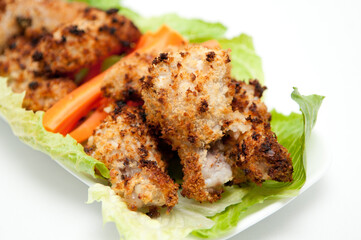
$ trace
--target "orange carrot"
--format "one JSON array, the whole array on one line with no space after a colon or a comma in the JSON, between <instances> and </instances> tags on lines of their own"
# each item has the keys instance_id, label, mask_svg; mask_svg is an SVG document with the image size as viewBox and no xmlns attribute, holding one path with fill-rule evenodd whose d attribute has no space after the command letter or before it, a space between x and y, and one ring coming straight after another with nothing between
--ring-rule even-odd
<instances>
[{"instance_id":1,"label":"orange carrot","mask_svg":"<svg viewBox=\"0 0 361 240\"><path fill-rule=\"evenodd\" d=\"M100 125L100 124L105 118L109 114L100 109L98 109L88 117L84 122L71 132L68 134L71 136L78 142L82 142L86 140L92 135L95 128Z\"/></svg>"},{"instance_id":2,"label":"orange carrot","mask_svg":"<svg viewBox=\"0 0 361 240\"><path fill-rule=\"evenodd\" d=\"M209 40L200 44L203 46L211 49L220 48L221 48L221 46L217 40Z\"/></svg>"},{"instance_id":3,"label":"orange carrot","mask_svg":"<svg viewBox=\"0 0 361 240\"><path fill-rule=\"evenodd\" d=\"M111 67L82 85L66 96L59 101L44 114L43 120L43 124L46 130L53 132L58 132L64 135L70 132L75 126L79 119L87 114L91 109L94 102L99 101L102 96L101 88L101 84L105 76L113 67ZM125 57L126 58L138 52L142 53L151 51L158 48L160 50L170 45L178 45L186 43L181 35L168 27L164 25L155 33L147 33L142 36L136 48L132 53ZM120 60L123 61L124 58Z\"/></svg>"},{"instance_id":4,"label":"orange carrot","mask_svg":"<svg viewBox=\"0 0 361 240\"><path fill-rule=\"evenodd\" d=\"M85 116L89 112L93 106L93 103L99 100L102 96L100 87L104 77L107 71L103 72L91 80L85 83L60 100L44 114L43 121L44 128L49 131L54 132L58 132L62 134L68 133L75 125L81 117Z\"/></svg>"}]
</instances>

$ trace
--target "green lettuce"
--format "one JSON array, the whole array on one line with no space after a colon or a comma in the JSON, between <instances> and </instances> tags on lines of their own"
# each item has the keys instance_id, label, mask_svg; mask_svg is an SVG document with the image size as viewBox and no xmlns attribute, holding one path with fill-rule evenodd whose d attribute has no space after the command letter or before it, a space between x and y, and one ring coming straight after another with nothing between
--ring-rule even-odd
<instances>
[{"instance_id":1,"label":"green lettuce","mask_svg":"<svg viewBox=\"0 0 361 240\"><path fill-rule=\"evenodd\" d=\"M261 58L256 54L252 39L251 37L245 34L242 34L238 36L231 39L218 39L219 42L224 49L231 49L232 78L233 77L238 80L242 80L247 81L250 79L259 79L260 83L264 83L264 74L263 74Z\"/></svg>"},{"instance_id":2,"label":"green lettuce","mask_svg":"<svg viewBox=\"0 0 361 240\"><path fill-rule=\"evenodd\" d=\"M228 206L240 202L242 198L245 194L245 190L238 187L227 187L222 199L216 204L207 203L201 204L193 200L184 198L179 193L179 203L172 210L169 214L163 212L159 218L152 219L145 214L140 212L135 212L128 209L126 203L107 186L100 184L96 184L89 188L89 192L88 203L101 200L104 222L114 221L122 239L143 239L141 240L166 239L172 240L175 239L185 239L189 233L196 229L206 229L213 226L214 222L207 217L223 211Z\"/></svg>"},{"instance_id":3,"label":"green lettuce","mask_svg":"<svg viewBox=\"0 0 361 240\"><path fill-rule=\"evenodd\" d=\"M44 129L42 122L44 111L35 112L26 110L22 107L24 93L19 94L13 93L11 89L7 86L7 82L6 78L0 77L0 111L1 115L10 125L14 134L19 137L20 140L34 148L47 154L57 161L79 172L90 175L94 177L99 177L95 170L96 168L102 177L109 177L109 171L104 164L92 158L85 153L82 145L78 144L73 138L68 135L65 137L59 134L50 133Z\"/></svg>"},{"instance_id":4,"label":"green lettuce","mask_svg":"<svg viewBox=\"0 0 361 240\"><path fill-rule=\"evenodd\" d=\"M167 14L159 16L153 17L143 17L131 10L126 8L121 8L119 13L124 15L131 19L140 30L142 32L152 31L156 31L161 25L165 24L177 31L184 37L191 42L202 42L211 39L219 39L223 37L227 29L223 24L219 23L211 23L198 19L188 19L181 17L176 14Z\"/></svg>"}]
</instances>

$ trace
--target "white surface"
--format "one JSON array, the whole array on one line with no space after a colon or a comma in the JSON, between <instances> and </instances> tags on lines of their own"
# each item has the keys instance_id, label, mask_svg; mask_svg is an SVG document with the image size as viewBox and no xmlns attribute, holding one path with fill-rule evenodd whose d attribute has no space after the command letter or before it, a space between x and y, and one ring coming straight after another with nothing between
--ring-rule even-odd
<instances>
[{"instance_id":1,"label":"white surface","mask_svg":"<svg viewBox=\"0 0 361 240\"><path fill-rule=\"evenodd\" d=\"M361 129L360 110L361 99L358 95L361 88L361 1L271 1L220 1L164 1L154 1L126 1L134 8L146 15L154 15L166 12L176 12L184 16L220 21L229 27L229 36L244 32L253 36L257 52L262 56L268 90L267 103L286 113L298 108L289 98L293 86L297 86L302 94L318 93L326 96L315 130L317 141L321 142L326 156L333 157L333 165L321 180L281 210L259 223L237 235L233 239L361 239L361 233L359 219L361 212L359 182L361 159L359 151ZM118 239L117 231L112 224L102 225L100 204L86 205L87 195L87 187L68 173L44 154L34 151L14 137L6 123L0 121L1 190L0 199L0 239Z\"/></svg>"}]
</instances>

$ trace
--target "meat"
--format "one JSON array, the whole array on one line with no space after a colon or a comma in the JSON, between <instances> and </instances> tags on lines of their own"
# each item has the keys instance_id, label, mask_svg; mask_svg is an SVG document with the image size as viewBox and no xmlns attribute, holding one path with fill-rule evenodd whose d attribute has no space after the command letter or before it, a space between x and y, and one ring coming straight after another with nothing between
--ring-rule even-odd
<instances>
[{"instance_id":1,"label":"meat","mask_svg":"<svg viewBox=\"0 0 361 240\"><path fill-rule=\"evenodd\" d=\"M157 143L146 126L144 120L145 115L141 108L125 106L118 103L114 110L95 131L93 135L88 139L87 151L91 156L105 163L110 170L110 182L113 190L127 202L129 208L133 210L145 207L166 207L170 209L177 203L178 197L177 193L178 185L166 174L165 169L166 165L160 153L157 148Z\"/></svg>"},{"instance_id":2,"label":"meat","mask_svg":"<svg viewBox=\"0 0 361 240\"><path fill-rule=\"evenodd\" d=\"M183 166L184 180L182 187L182 194L198 201L215 201L220 198L223 184L232 179L232 173L228 164L220 151L215 146L217 141L222 138L224 129L228 128L230 123L226 116L232 113L231 103L232 99L230 84L230 59L227 51L210 49L195 45L178 52L164 52L154 59L149 75L143 80L142 95L148 123L161 131L162 135L174 149L178 151ZM223 172L222 177L213 172Z\"/></svg>"},{"instance_id":3,"label":"meat","mask_svg":"<svg viewBox=\"0 0 361 240\"><path fill-rule=\"evenodd\" d=\"M81 11L85 8L85 4L75 2L71 3L60 0L1 0L0 23L0 52L5 46L7 40L16 35L22 34L30 39L36 40L44 34L52 32L59 26L64 23L72 21L76 18Z\"/></svg>"},{"instance_id":4,"label":"meat","mask_svg":"<svg viewBox=\"0 0 361 240\"><path fill-rule=\"evenodd\" d=\"M272 131L270 125L271 116L265 105L261 100L262 94L265 89L255 80L251 80L249 84L232 80L235 91L232 103L232 107L235 112L244 115L246 118L247 122L242 124L250 126L249 130L243 133L235 131L228 131L229 136L223 139L225 147L225 155L233 170L233 183L238 184L243 182L250 181L260 184L266 180L274 180L284 182L291 182L293 169L291 159L287 149L277 142L277 137Z\"/></svg>"},{"instance_id":5,"label":"meat","mask_svg":"<svg viewBox=\"0 0 361 240\"><path fill-rule=\"evenodd\" d=\"M131 21L124 17L117 14L116 11L104 11L93 8L85 8L77 19L67 24L64 24L51 34L44 36L39 43L36 50L36 54L40 56L37 60L39 63L40 72L43 74L52 75L56 74L71 73L85 67L88 67L109 56L116 53L123 53L129 51L135 44L138 40L141 34Z\"/></svg>"},{"instance_id":6,"label":"meat","mask_svg":"<svg viewBox=\"0 0 361 240\"><path fill-rule=\"evenodd\" d=\"M0 75L8 77L8 83L14 92L20 93L26 91L25 97L22 105L27 109L36 111L41 110L47 111L53 104L76 88L76 84L72 80L65 77L49 78L42 76L38 76L28 69L35 64L32 60L33 45L23 37L18 37L11 39L9 47L5 49L4 55L0 56Z\"/></svg>"}]
</instances>

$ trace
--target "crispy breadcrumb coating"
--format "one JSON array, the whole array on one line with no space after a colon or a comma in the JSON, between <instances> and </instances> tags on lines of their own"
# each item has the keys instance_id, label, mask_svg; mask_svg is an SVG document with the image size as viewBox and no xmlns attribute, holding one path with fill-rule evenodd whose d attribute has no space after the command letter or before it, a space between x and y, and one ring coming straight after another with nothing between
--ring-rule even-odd
<instances>
[{"instance_id":1,"label":"crispy breadcrumb coating","mask_svg":"<svg viewBox=\"0 0 361 240\"><path fill-rule=\"evenodd\" d=\"M226 125L226 114L232 112L231 105L232 97L229 93L230 75L230 60L227 52L220 50L212 50L199 46L191 46L180 52L168 52L162 53L154 60L148 76L143 80L142 91L142 97L145 102L144 107L147 114L147 119L150 124L161 128L162 134L170 143L175 150L185 146L194 147L206 147L211 143L223 136L222 130Z\"/></svg>"},{"instance_id":2,"label":"crispy breadcrumb coating","mask_svg":"<svg viewBox=\"0 0 361 240\"><path fill-rule=\"evenodd\" d=\"M1 0L0 23L0 48L0 52L5 46L7 40L16 35L23 35L35 41L42 35L54 31L59 26L64 23L72 21L76 18L85 7L87 5L77 2L68 3L70 2L59 0Z\"/></svg>"},{"instance_id":3,"label":"crispy breadcrumb coating","mask_svg":"<svg viewBox=\"0 0 361 240\"><path fill-rule=\"evenodd\" d=\"M142 53L144 52L136 52L118 61L106 75L102 85L102 91L104 96L118 100L123 101L129 99L137 99L141 98L141 86L144 79L149 73L149 67L151 66L152 62L159 54L159 50L154 49L153 51ZM170 46L166 47L165 51L177 51L183 49L185 45L179 46Z\"/></svg>"},{"instance_id":4,"label":"crispy breadcrumb coating","mask_svg":"<svg viewBox=\"0 0 361 240\"><path fill-rule=\"evenodd\" d=\"M221 151L217 150L215 142L223 136L223 131L228 128L231 123L227 115L232 113L231 103L232 99L230 88L230 59L227 51L219 50L211 50L202 46L192 45L179 52L164 52L153 60L149 75L143 80L142 91L142 96L145 102L144 107L147 114L147 120L149 124L160 129L163 138L167 140L179 154L183 166L184 180L182 187L182 195L202 202L207 201L213 202L219 199L223 190L222 185L232 179L232 172Z\"/></svg>"},{"instance_id":5,"label":"crispy breadcrumb coating","mask_svg":"<svg viewBox=\"0 0 361 240\"><path fill-rule=\"evenodd\" d=\"M266 180L274 180L284 182L291 182L293 169L291 159L287 149L278 143L276 135L272 131L270 125L271 116L265 105L261 100L262 94L266 88L261 86L257 80L251 80L249 84L232 80L232 84L235 90L232 106L234 111L244 115L247 121L246 124L252 127L244 133L230 132L229 136L224 139L224 144L226 147L225 155L232 166L233 174L233 183L238 184L247 181L251 181L260 184Z\"/></svg>"},{"instance_id":6,"label":"crispy breadcrumb coating","mask_svg":"<svg viewBox=\"0 0 361 240\"><path fill-rule=\"evenodd\" d=\"M4 55L0 56L0 75L3 76L8 77L8 83L14 92L18 93L26 91L25 97L22 105L27 109L36 111L41 110L45 111L48 109L59 100L76 88L76 84L71 80L67 78L49 78L38 76L28 69L33 65L32 56L33 47L31 43L23 37L19 37L11 39L9 47L5 49Z\"/></svg>"},{"instance_id":7,"label":"crispy breadcrumb coating","mask_svg":"<svg viewBox=\"0 0 361 240\"><path fill-rule=\"evenodd\" d=\"M157 144L154 138L150 134L145 122L145 116L142 108L125 106L120 104L103 122L94 132L93 136L90 137L87 144L87 153L93 157L105 163L110 170L110 180L113 190L125 200L130 209L135 210L144 207L166 207L170 209L175 206L178 200L177 192L178 186L165 172L165 163L162 159L161 155L157 148Z\"/></svg>"},{"instance_id":8,"label":"crispy breadcrumb coating","mask_svg":"<svg viewBox=\"0 0 361 240\"><path fill-rule=\"evenodd\" d=\"M84 67L89 67L105 57L109 56L116 53L121 53L129 51L135 44L141 35L139 31L131 21L125 17L118 15L116 11L104 11L93 8L85 8L77 19L67 24L64 24L51 34L44 36L39 43L36 52L40 57L36 60L40 63L40 69L42 73L49 74L70 73L78 70Z\"/></svg>"},{"instance_id":9,"label":"crispy breadcrumb coating","mask_svg":"<svg viewBox=\"0 0 361 240\"><path fill-rule=\"evenodd\" d=\"M102 91L104 96L118 100L123 100L129 99L140 98L142 79L144 79L144 76L148 75L148 69L156 55L155 53L135 53L133 55L121 60L114 65L110 71L106 75L102 84Z\"/></svg>"}]
</instances>

